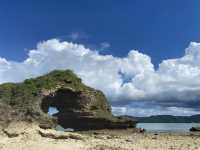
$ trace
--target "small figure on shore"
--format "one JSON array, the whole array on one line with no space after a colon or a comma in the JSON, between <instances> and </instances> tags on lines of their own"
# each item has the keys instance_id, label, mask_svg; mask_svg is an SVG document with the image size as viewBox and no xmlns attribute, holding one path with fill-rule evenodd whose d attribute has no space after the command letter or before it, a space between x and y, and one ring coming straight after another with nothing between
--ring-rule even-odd
<instances>
[{"instance_id":1,"label":"small figure on shore","mask_svg":"<svg viewBox=\"0 0 200 150\"><path fill-rule=\"evenodd\" d=\"M144 133L146 130L143 128L139 128L139 133Z\"/></svg>"}]
</instances>

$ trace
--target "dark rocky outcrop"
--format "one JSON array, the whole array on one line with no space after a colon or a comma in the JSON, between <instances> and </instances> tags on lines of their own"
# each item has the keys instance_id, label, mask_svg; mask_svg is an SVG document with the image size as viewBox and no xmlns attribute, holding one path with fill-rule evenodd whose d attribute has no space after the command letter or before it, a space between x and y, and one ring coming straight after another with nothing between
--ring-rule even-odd
<instances>
[{"instance_id":1,"label":"dark rocky outcrop","mask_svg":"<svg viewBox=\"0 0 200 150\"><path fill-rule=\"evenodd\" d=\"M124 117L114 117L111 112L111 108L106 98L102 92L89 87L83 84L79 78L70 70L64 71L54 71L48 74L34 79L30 79L26 80L22 83L8 83L0 85L0 126L7 126L10 122L19 121L34 122L39 124L43 128L50 128L54 127L59 124L65 128L72 128L78 130L100 129L111 128L126 128L135 127L135 121ZM49 107L56 107L59 112L53 116L48 115L48 111Z\"/></svg>"},{"instance_id":2,"label":"dark rocky outcrop","mask_svg":"<svg viewBox=\"0 0 200 150\"><path fill-rule=\"evenodd\" d=\"M194 132L200 132L200 127L193 127L189 129L191 130L189 131Z\"/></svg>"}]
</instances>

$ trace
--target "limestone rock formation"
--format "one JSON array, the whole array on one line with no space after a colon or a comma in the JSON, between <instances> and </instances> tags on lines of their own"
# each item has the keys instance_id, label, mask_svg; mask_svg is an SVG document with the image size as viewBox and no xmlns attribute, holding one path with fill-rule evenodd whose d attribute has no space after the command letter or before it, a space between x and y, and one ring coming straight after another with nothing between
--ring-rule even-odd
<instances>
[{"instance_id":1,"label":"limestone rock formation","mask_svg":"<svg viewBox=\"0 0 200 150\"><path fill-rule=\"evenodd\" d=\"M39 128L38 133L43 137L45 137L55 139L69 139L82 140L84 139L81 134L75 133L65 132L57 131L49 129L48 130L40 129Z\"/></svg>"},{"instance_id":2,"label":"limestone rock formation","mask_svg":"<svg viewBox=\"0 0 200 150\"><path fill-rule=\"evenodd\" d=\"M78 78L71 70L61 71L58 70L37 78L25 80L23 83L7 83L0 85L0 126L7 126L11 122L19 121L34 122L39 124L43 128L50 128L54 127L59 124L65 128L72 128L78 130L100 129L109 128L126 128L135 127L135 122L129 119L121 117L114 117L111 112L111 108L106 98L102 92L89 87L83 84L80 78ZM52 116L49 115L48 112L49 107L54 107L58 109L58 112Z\"/></svg>"}]
</instances>

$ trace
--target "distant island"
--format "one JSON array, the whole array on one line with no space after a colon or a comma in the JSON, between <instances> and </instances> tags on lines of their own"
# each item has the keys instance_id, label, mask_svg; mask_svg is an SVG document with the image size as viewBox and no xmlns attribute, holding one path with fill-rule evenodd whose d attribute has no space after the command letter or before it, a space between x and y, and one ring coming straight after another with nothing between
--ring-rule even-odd
<instances>
[{"instance_id":1,"label":"distant island","mask_svg":"<svg viewBox=\"0 0 200 150\"><path fill-rule=\"evenodd\" d=\"M159 115L147 117L134 117L138 122L139 123L200 123L200 113L199 115L185 116L180 116L164 115Z\"/></svg>"}]
</instances>

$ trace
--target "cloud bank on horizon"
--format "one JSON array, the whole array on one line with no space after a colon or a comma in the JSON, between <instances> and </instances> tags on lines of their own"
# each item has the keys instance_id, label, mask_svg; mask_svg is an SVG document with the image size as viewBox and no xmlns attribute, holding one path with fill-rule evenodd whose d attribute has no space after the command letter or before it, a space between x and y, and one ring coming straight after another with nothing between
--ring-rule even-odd
<instances>
[{"instance_id":1,"label":"cloud bank on horizon","mask_svg":"<svg viewBox=\"0 0 200 150\"><path fill-rule=\"evenodd\" d=\"M163 60L156 70L149 56L145 54L143 54L136 50L131 50L126 57L115 57L111 55L101 55L97 51L89 49L80 44L77 44L65 41L60 41L57 39L51 39L51 40L40 42L35 49L29 51L28 56L23 62L9 61L4 58L0 58L0 83L11 82L20 82L27 78L34 77L41 75L55 69L72 69L77 75L81 77L84 83L92 87L102 90L106 95L113 105L113 109L114 113L127 114L145 115L158 114L162 112L169 114L188 115L199 113L200 103L200 43L191 42L188 48L185 49L185 55L179 58Z\"/></svg>"}]
</instances>

